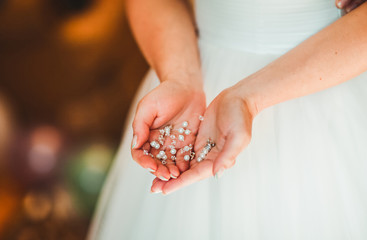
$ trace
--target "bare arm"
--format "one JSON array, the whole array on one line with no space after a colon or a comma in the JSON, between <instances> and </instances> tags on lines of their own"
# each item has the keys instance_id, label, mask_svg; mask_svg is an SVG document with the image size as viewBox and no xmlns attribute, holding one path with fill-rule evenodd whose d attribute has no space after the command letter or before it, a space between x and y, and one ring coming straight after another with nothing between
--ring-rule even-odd
<instances>
[{"instance_id":1,"label":"bare arm","mask_svg":"<svg viewBox=\"0 0 367 240\"><path fill-rule=\"evenodd\" d=\"M202 86L199 54L197 44L197 38L193 19L188 8L188 3L183 0L127 0L127 11L131 26L138 43L149 64L155 69L161 81L165 81L169 79L174 79L180 81L192 81L191 86Z\"/></svg>"},{"instance_id":2,"label":"bare arm","mask_svg":"<svg viewBox=\"0 0 367 240\"><path fill-rule=\"evenodd\" d=\"M140 101L137 107L133 123L132 156L136 162L153 173L159 179L167 181L171 178L176 178L189 167L189 162L184 160L184 154L177 154L175 159L169 158L163 161L154 156L165 150L170 157L169 144L169 138L156 149L150 148L148 142L158 138L158 129L167 126L178 127L185 121L189 121L191 134L185 137L184 141L174 144L177 151L186 145L194 144L200 123L198 116L203 115L206 107L205 96L203 90L199 54L194 23L187 4L184 0L127 0L127 13L135 36L146 58L159 77L161 84L144 96ZM152 155L148 155L143 150L149 151Z\"/></svg>"},{"instance_id":3,"label":"bare arm","mask_svg":"<svg viewBox=\"0 0 367 240\"><path fill-rule=\"evenodd\" d=\"M322 90L346 81L367 70L367 3L359 7L315 35L256 73L244 79L234 86L224 90L211 102L205 113L204 120L200 125L200 129L195 144L195 149L198 157L209 138L217 144L201 161L193 161L189 170L181 174L179 178L167 182L157 181L153 183L152 189L162 191L167 194L195 182L214 175L219 178L224 170L233 166L239 153L250 143L252 132L252 123L255 116L265 108L281 102Z\"/></svg>"},{"instance_id":4,"label":"bare arm","mask_svg":"<svg viewBox=\"0 0 367 240\"><path fill-rule=\"evenodd\" d=\"M261 70L240 82L234 86L235 91L240 95L245 96L245 100L250 106L251 111L254 116L263 109L281 102L316 92L344 82L358 75L367 70L367 4L363 4L352 12L327 27Z\"/></svg>"}]
</instances>

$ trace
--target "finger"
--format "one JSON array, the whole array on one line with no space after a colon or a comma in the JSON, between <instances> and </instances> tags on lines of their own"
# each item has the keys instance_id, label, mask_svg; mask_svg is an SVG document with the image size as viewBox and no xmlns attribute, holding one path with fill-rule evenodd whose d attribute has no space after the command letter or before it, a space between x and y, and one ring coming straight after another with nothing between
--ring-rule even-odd
<instances>
[{"instance_id":1,"label":"finger","mask_svg":"<svg viewBox=\"0 0 367 240\"><path fill-rule=\"evenodd\" d=\"M170 171L170 177L173 178L177 178L180 174L180 172L177 166L176 167L176 163L170 158L173 156L170 152L169 149L166 151L167 157L168 155L167 161L166 168L167 166L169 173Z\"/></svg>"},{"instance_id":2,"label":"finger","mask_svg":"<svg viewBox=\"0 0 367 240\"><path fill-rule=\"evenodd\" d=\"M213 172L214 175L218 176L217 173L221 174L224 170L229 168L233 166L235 162L235 160L237 156L243 149L248 143L250 138L247 138L245 133L241 132L237 133L235 133L228 136L225 140L224 146L223 147L214 161Z\"/></svg>"},{"instance_id":3,"label":"finger","mask_svg":"<svg viewBox=\"0 0 367 240\"><path fill-rule=\"evenodd\" d=\"M179 149L181 150L177 150L176 159L176 166L177 166L181 173L185 171L189 168L190 164L190 160L186 160L184 159L186 155L190 155L190 152L183 151L183 149Z\"/></svg>"},{"instance_id":4,"label":"finger","mask_svg":"<svg viewBox=\"0 0 367 240\"><path fill-rule=\"evenodd\" d=\"M355 1L351 1L347 6L346 4L345 10L348 14L350 12L359 6L361 3L362 5L362 1L358 0L353 0Z\"/></svg>"},{"instance_id":5,"label":"finger","mask_svg":"<svg viewBox=\"0 0 367 240\"><path fill-rule=\"evenodd\" d=\"M186 128L191 132L188 134L184 134L185 140L182 142L178 141L177 147L177 151L176 158L176 165L180 171L181 172L182 172L186 171L189 167L191 158L189 159L191 155L191 151L193 151L193 145L195 144L196 138L196 134L197 134L200 123L199 119L198 121L191 121L190 124L189 128ZM190 148L185 150L184 151L185 148ZM188 155L188 157L184 158Z\"/></svg>"},{"instance_id":6,"label":"finger","mask_svg":"<svg viewBox=\"0 0 367 240\"><path fill-rule=\"evenodd\" d=\"M160 134L158 130L152 130L150 131L149 140L149 146L152 141L158 141L160 145L158 149L152 148L150 149L150 153L152 154L157 166L156 170L154 173L154 175L161 179L167 182L170 178L170 172L168 168L168 164L163 164L161 159L158 159L157 155L162 151L166 154L167 154L165 143L158 140ZM170 156L166 155L166 159L164 159L164 161L168 162ZM177 176L178 169L174 172ZM172 170L174 171L173 167Z\"/></svg>"},{"instance_id":7,"label":"finger","mask_svg":"<svg viewBox=\"0 0 367 240\"><path fill-rule=\"evenodd\" d=\"M352 0L336 0L335 2L335 6L336 4L337 8L342 9L346 7L351 1L352 3Z\"/></svg>"},{"instance_id":8,"label":"finger","mask_svg":"<svg viewBox=\"0 0 367 240\"><path fill-rule=\"evenodd\" d=\"M152 185L159 181L160 181L160 179L156 177L152 182Z\"/></svg>"},{"instance_id":9,"label":"finger","mask_svg":"<svg viewBox=\"0 0 367 240\"><path fill-rule=\"evenodd\" d=\"M191 184L212 176L212 161L208 160L204 160L188 170L182 173L181 174L177 179L172 179L162 186L162 190L163 194L169 194L179 189ZM157 186L161 186L157 183L156 182Z\"/></svg>"},{"instance_id":10,"label":"finger","mask_svg":"<svg viewBox=\"0 0 367 240\"><path fill-rule=\"evenodd\" d=\"M154 174L160 179L164 181L168 181L171 178L170 173L167 167L162 164L158 164L158 168L156 172Z\"/></svg>"},{"instance_id":11,"label":"finger","mask_svg":"<svg viewBox=\"0 0 367 240\"><path fill-rule=\"evenodd\" d=\"M150 132L150 128L152 125L157 115L156 109L154 105L147 103L144 99L139 102L135 115L132 126L133 128L133 138L132 149L138 149L148 140Z\"/></svg>"},{"instance_id":12,"label":"finger","mask_svg":"<svg viewBox=\"0 0 367 240\"><path fill-rule=\"evenodd\" d=\"M150 148L148 143L147 143L143 145L143 149L133 149L132 152L132 156L133 158L139 165L153 173L158 169L158 165L156 160L151 157L151 156L144 154L144 150L149 151Z\"/></svg>"},{"instance_id":13,"label":"finger","mask_svg":"<svg viewBox=\"0 0 367 240\"><path fill-rule=\"evenodd\" d=\"M153 181L151 188L151 192L154 193L158 193L162 192L162 190L164 186L164 185L168 182L164 181L161 180L157 178L156 177L157 181Z\"/></svg>"}]
</instances>

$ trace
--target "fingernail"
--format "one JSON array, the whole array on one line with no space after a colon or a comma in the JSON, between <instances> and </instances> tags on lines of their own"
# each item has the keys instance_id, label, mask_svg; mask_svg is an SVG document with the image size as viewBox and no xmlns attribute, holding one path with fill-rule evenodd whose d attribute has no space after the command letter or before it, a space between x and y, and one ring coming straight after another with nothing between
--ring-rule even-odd
<instances>
[{"instance_id":1,"label":"fingernail","mask_svg":"<svg viewBox=\"0 0 367 240\"><path fill-rule=\"evenodd\" d=\"M339 0L337 3L338 8L342 8L342 2L343 1Z\"/></svg>"},{"instance_id":2,"label":"fingernail","mask_svg":"<svg viewBox=\"0 0 367 240\"><path fill-rule=\"evenodd\" d=\"M161 190L153 191L151 189L151 193L158 194L156 193L161 193L162 191Z\"/></svg>"},{"instance_id":3,"label":"fingernail","mask_svg":"<svg viewBox=\"0 0 367 240\"><path fill-rule=\"evenodd\" d=\"M159 176L159 180L160 179L163 181L167 181L169 180L163 177L164 176Z\"/></svg>"},{"instance_id":4,"label":"fingernail","mask_svg":"<svg viewBox=\"0 0 367 240\"><path fill-rule=\"evenodd\" d=\"M153 173L157 171L150 168L147 168L149 171Z\"/></svg>"},{"instance_id":5,"label":"fingernail","mask_svg":"<svg viewBox=\"0 0 367 240\"><path fill-rule=\"evenodd\" d=\"M133 137L132 144L132 148L133 150L136 145L137 141L137 137L135 134Z\"/></svg>"},{"instance_id":6,"label":"fingernail","mask_svg":"<svg viewBox=\"0 0 367 240\"><path fill-rule=\"evenodd\" d=\"M223 169L221 169L215 174L215 178L218 180L223 174L225 169L221 168Z\"/></svg>"},{"instance_id":7,"label":"fingernail","mask_svg":"<svg viewBox=\"0 0 367 240\"><path fill-rule=\"evenodd\" d=\"M176 179L178 177L176 177L171 174L170 173L171 178Z\"/></svg>"}]
</instances>

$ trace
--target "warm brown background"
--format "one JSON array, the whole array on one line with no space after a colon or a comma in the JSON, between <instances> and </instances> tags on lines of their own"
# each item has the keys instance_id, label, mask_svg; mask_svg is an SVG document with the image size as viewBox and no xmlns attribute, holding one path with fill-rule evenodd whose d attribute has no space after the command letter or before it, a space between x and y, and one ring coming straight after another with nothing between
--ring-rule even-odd
<instances>
[{"instance_id":1,"label":"warm brown background","mask_svg":"<svg viewBox=\"0 0 367 240\"><path fill-rule=\"evenodd\" d=\"M91 169L90 164L98 161L110 164L120 139L124 121L131 99L147 69L147 65L140 53L131 35L125 15L123 1L119 0L0 0L0 239L83 239L98 195L95 189L90 191L78 179L86 172ZM50 169L41 173L31 169L31 161L41 162L41 167L49 164L46 155L38 155L40 160L31 160L31 149L42 149L43 144L53 151L57 162ZM96 181L98 175L90 171L86 182ZM107 164L99 170L105 175Z\"/></svg>"}]
</instances>

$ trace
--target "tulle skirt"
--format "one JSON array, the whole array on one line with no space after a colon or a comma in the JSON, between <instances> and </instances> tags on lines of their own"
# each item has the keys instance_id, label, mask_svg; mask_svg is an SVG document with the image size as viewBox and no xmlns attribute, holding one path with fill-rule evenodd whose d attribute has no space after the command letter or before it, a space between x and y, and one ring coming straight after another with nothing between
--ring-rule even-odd
<instances>
[{"instance_id":1,"label":"tulle skirt","mask_svg":"<svg viewBox=\"0 0 367 240\"><path fill-rule=\"evenodd\" d=\"M102 192L94 219L89 234L89 239L112 240L146 240L150 239L169 240L201 240L232 239L271 240L301 239L310 240L367 239L367 75L363 74L356 78L335 87L303 97L282 103L264 110L256 117L253 127L253 138L249 146L240 154L234 167L226 171L221 179L207 179L166 196L150 193L150 187L154 176L133 161L130 154L130 147L132 136L131 125L137 103L142 97L159 84L157 77L154 72L150 71L143 82L132 105L122 143ZM260 69L280 56L275 54L259 54L221 47L205 42L199 42L200 47L205 89L208 103L221 91Z\"/></svg>"}]
</instances>

